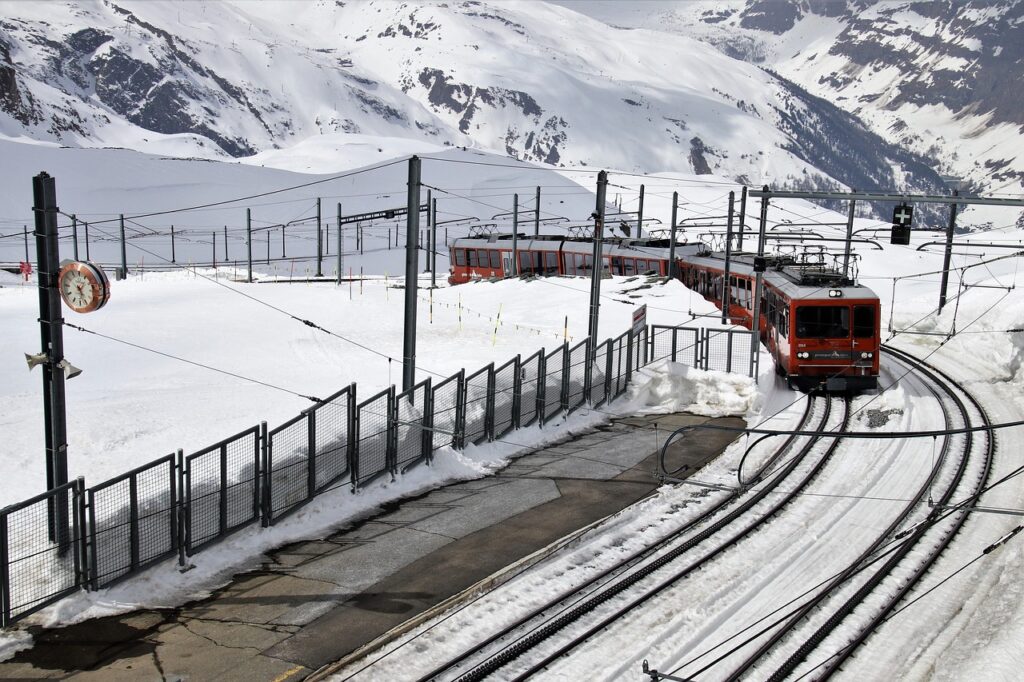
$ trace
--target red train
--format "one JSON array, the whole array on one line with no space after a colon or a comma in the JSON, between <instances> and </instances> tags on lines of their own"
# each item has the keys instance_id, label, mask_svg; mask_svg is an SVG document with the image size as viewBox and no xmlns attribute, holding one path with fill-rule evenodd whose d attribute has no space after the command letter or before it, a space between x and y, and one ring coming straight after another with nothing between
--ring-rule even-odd
<instances>
[{"instance_id":1,"label":"red train","mask_svg":"<svg viewBox=\"0 0 1024 682\"><path fill-rule=\"evenodd\" d=\"M760 308L760 337L774 359L776 370L791 385L802 389L857 390L877 388L879 368L880 308L877 294L820 263L801 263L790 257L767 256L763 295ZM728 288L724 286L725 264L723 253L712 253L703 243L677 245L672 275L720 308L726 305L731 322L750 328L753 324L754 255L738 252L731 259ZM520 274L544 276L589 276L593 268L593 241L559 235L521 236L517 239L516 254ZM450 284L511 276L513 252L511 234L459 238L451 244ZM667 239L613 239L605 240L602 251L603 270L612 275L669 275L669 243Z\"/></svg>"}]
</instances>

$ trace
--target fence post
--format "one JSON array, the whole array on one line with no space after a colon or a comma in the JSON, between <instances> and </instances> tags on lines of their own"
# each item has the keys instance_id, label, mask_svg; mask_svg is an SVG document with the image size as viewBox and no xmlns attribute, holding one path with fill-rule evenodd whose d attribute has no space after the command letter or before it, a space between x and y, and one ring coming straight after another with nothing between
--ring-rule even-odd
<instances>
[{"instance_id":1,"label":"fence post","mask_svg":"<svg viewBox=\"0 0 1024 682\"><path fill-rule=\"evenodd\" d=\"M591 371L593 359L596 357L596 349L593 344L592 340L588 337L585 341L584 374L584 381L583 390L586 402L590 401L592 383L592 376Z\"/></svg>"},{"instance_id":2,"label":"fence post","mask_svg":"<svg viewBox=\"0 0 1024 682\"><path fill-rule=\"evenodd\" d=\"M397 403L395 386L391 385L388 392L388 404L387 413L394 416L387 420L387 447L386 458L387 466L392 475L393 480L397 475L397 428L396 424L397 420Z\"/></svg>"},{"instance_id":3,"label":"fence post","mask_svg":"<svg viewBox=\"0 0 1024 682\"><path fill-rule=\"evenodd\" d=\"M731 331L727 333L727 353L726 368L726 372L731 373L732 361L733 339L733 334Z\"/></svg>"},{"instance_id":4,"label":"fence post","mask_svg":"<svg viewBox=\"0 0 1024 682\"><path fill-rule=\"evenodd\" d=\"M94 493L90 490L86 490L86 498L88 521L88 529L87 534L89 538L89 545L88 560L90 583L93 590L98 589L98 578L97 553L95 533L96 529L95 508L95 504Z\"/></svg>"},{"instance_id":5,"label":"fence post","mask_svg":"<svg viewBox=\"0 0 1024 682\"><path fill-rule=\"evenodd\" d=\"M493 441L494 429L494 418L496 398L495 391L496 393L495 367L493 361L489 365L487 376L487 390L485 404L485 432L488 442Z\"/></svg>"},{"instance_id":6,"label":"fence post","mask_svg":"<svg viewBox=\"0 0 1024 682\"><path fill-rule=\"evenodd\" d=\"M186 550L191 546L191 500L190 489L185 486L185 463L183 450L179 449L177 453L175 470L176 468L178 484L176 510L177 524L178 564L183 567L186 565ZM224 488L224 479L226 475L226 467L223 462L223 455L224 449L222 446L222 465L221 478L222 492ZM227 515L223 514L220 528L222 533L224 529L223 520ZM225 505L222 501L222 511Z\"/></svg>"},{"instance_id":7,"label":"fence post","mask_svg":"<svg viewBox=\"0 0 1024 682\"><path fill-rule=\"evenodd\" d=\"M429 376L425 381L423 403L422 408L421 451L423 454L425 462L429 465L432 460L433 430L433 407L432 380Z\"/></svg>"},{"instance_id":8,"label":"fence post","mask_svg":"<svg viewBox=\"0 0 1024 682\"><path fill-rule=\"evenodd\" d=\"M86 523L85 502L85 480L82 475L76 478L74 509L77 519L77 526L79 530L76 562L79 566L76 581L79 586L83 586L88 590L89 582L87 540L88 535Z\"/></svg>"},{"instance_id":9,"label":"fence post","mask_svg":"<svg viewBox=\"0 0 1024 682\"><path fill-rule=\"evenodd\" d=\"M0 627L5 627L9 624L10 618L10 606L9 601L10 597L9 574L8 564L9 560L8 527L8 515L4 513L0 515Z\"/></svg>"},{"instance_id":10,"label":"fence post","mask_svg":"<svg viewBox=\"0 0 1024 682\"><path fill-rule=\"evenodd\" d=\"M514 359L514 374L513 385L512 408L512 429L519 429L521 420L520 418L522 383L521 354L517 354Z\"/></svg>"},{"instance_id":11,"label":"fence post","mask_svg":"<svg viewBox=\"0 0 1024 682\"><path fill-rule=\"evenodd\" d=\"M138 533L139 523L138 494L137 474L131 474L129 477L129 495L130 501L129 506L130 510L129 527L130 551L130 567L129 572L134 572L137 568L139 564L139 537Z\"/></svg>"},{"instance_id":12,"label":"fence post","mask_svg":"<svg viewBox=\"0 0 1024 682\"><path fill-rule=\"evenodd\" d=\"M563 412L568 412L568 407L569 377L571 371L570 366L570 350L568 342L564 342L562 356L562 374L560 392L560 405Z\"/></svg>"},{"instance_id":13,"label":"fence post","mask_svg":"<svg viewBox=\"0 0 1024 682\"><path fill-rule=\"evenodd\" d=\"M348 437L346 447L346 459L348 466L353 493L355 490L356 481L355 474L355 459L356 455L355 434L355 419L357 400L356 382L349 385L348 400L346 412L346 425Z\"/></svg>"},{"instance_id":14,"label":"fence post","mask_svg":"<svg viewBox=\"0 0 1024 682\"><path fill-rule=\"evenodd\" d=\"M538 423L542 429L545 420L546 392L546 383L547 366L546 349L542 347L538 359L538 368L536 398L536 413L538 416Z\"/></svg>"},{"instance_id":15,"label":"fence post","mask_svg":"<svg viewBox=\"0 0 1024 682\"><path fill-rule=\"evenodd\" d=\"M605 383L604 392L604 399L607 403L611 398L611 386L614 342L607 342L606 361Z\"/></svg>"},{"instance_id":16,"label":"fence post","mask_svg":"<svg viewBox=\"0 0 1024 682\"><path fill-rule=\"evenodd\" d=\"M465 381L465 369L461 368L458 374L456 397L456 410L455 421L453 427L453 449L464 450L465 414L464 387Z\"/></svg>"},{"instance_id":17,"label":"fence post","mask_svg":"<svg viewBox=\"0 0 1024 682\"><path fill-rule=\"evenodd\" d=\"M354 414L351 416L352 422L352 430L350 431L351 449L352 452L350 466L352 478L352 488L353 492L357 491L359 486L359 458L360 454L359 441L361 423L358 407L353 399Z\"/></svg>"},{"instance_id":18,"label":"fence post","mask_svg":"<svg viewBox=\"0 0 1024 682\"><path fill-rule=\"evenodd\" d=\"M261 471L259 472L260 488L260 514L262 526L266 527L270 525L271 509L270 510L271 491L270 460L271 456L269 442L267 423L263 420L260 425L261 457Z\"/></svg>"},{"instance_id":19,"label":"fence post","mask_svg":"<svg viewBox=\"0 0 1024 682\"><path fill-rule=\"evenodd\" d=\"M315 495L316 489L316 449L317 445L316 440L316 408L308 408L306 421L307 421L308 448L307 463L307 494L306 499L310 499Z\"/></svg>"},{"instance_id":20,"label":"fence post","mask_svg":"<svg viewBox=\"0 0 1024 682\"><path fill-rule=\"evenodd\" d=\"M633 348L634 344L634 334L631 327L627 332L626 363L625 385L629 384L631 380L632 374Z\"/></svg>"}]
</instances>

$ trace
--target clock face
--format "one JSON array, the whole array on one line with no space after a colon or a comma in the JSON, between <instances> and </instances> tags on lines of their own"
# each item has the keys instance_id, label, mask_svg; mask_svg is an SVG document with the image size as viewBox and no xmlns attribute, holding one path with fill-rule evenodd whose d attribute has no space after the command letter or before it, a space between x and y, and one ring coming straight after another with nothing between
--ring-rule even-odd
<instances>
[{"instance_id":1,"label":"clock face","mask_svg":"<svg viewBox=\"0 0 1024 682\"><path fill-rule=\"evenodd\" d=\"M108 280L100 267L92 263L72 261L64 264L58 276L58 285L61 296L65 302L72 310L82 313L90 312L100 309L109 299L110 293Z\"/></svg>"}]
</instances>

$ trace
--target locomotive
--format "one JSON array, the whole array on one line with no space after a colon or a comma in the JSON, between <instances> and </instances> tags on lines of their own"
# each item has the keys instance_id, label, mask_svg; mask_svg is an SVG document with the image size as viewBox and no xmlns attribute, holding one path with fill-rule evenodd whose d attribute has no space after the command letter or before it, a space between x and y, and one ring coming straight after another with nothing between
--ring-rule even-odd
<instances>
[{"instance_id":1,"label":"locomotive","mask_svg":"<svg viewBox=\"0 0 1024 682\"><path fill-rule=\"evenodd\" d=\"M805 390L853 391L877 388L879 372L880 308L878 295L820 260L802 260L792 256L764 256L763 284L758 325L761 339L774 359L776 372L787 380L787 385ZM732 323L751 329L754 323L755 255L742 252L731 255L727 283L725 257L701 242L676 245L675 262L671 264L669 239L609 238L602 246L601 268L609 275L654 275L675 278L723 310ZM512 234L490 234L456 239L450 246L451 265L449 283L458 285L472 280L511 277L514 271L524 275L549 276L590 276L594 268L592 239L557 235L517 235L514 252Z\"/></svg>"}]
</instances>

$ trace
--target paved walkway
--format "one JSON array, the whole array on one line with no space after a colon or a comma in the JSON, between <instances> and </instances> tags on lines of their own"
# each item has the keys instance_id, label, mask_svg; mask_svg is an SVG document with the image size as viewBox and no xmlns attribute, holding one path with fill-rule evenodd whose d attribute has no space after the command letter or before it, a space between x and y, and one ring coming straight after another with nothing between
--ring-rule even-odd
<instances>
[{"instance_id":1,"label":"paved walkway","mask_svg":"<svg viewBox=\"0 0 1024 682\"><path fill-rule=\"evenodd\" d=\"M657 487L655 432L648 427L657 422L662 437L679 426L710 421L702 417L680 414L620 419L557 444L523 455L494 477L453 484L400 503L376 517L320 540L294 543L271 553L261 569L240 575L213 596L177 609L153 610L94 620L70 627L35 631L36 645L0 666L0 679L68 678L106 680L242 680L246 682L300 680L405 628L482 581L501 582L503 570L515 563L540 560L547 546L645 497ZM689 464L693 470L720 452L732 437L728 432L702 431L699 442L690 437L687 449L671 448L670 465ZM711 420L741 426L740 419Z\"/></svg>"}]
</instances>

